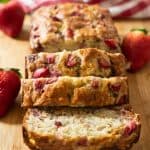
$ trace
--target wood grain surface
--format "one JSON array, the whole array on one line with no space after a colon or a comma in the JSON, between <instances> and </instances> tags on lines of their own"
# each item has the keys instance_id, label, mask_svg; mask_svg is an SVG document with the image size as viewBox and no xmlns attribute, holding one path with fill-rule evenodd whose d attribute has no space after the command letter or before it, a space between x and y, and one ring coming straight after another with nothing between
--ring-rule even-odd
<instances>
[{"instance_id":1,"label":"wood grain surface","mask_svg":"<svg viewBox=\"0 0 150 150\"><path fill-rule=\"evenodd\" d=\"M142 128L142 130L139 142L135 144L132 150L150 150L150 63L143 68L143 69L136 73L132 74L128 74L129 78L130 100L130 102L136 112L141 114ZM0 33L0 67L15 67L20 68L22 73L24 74L24 57L25 55L30 53L29 45L28 40L29 36L29 32L30 18L26 17L23 30L19 38L16 39L12 39L6 36L2 33ZM10 111L4 118L0 118L0 150L30 150L23 144L22 131L21 125L22 123L22 118L24 114L22 109L20 107L19 101L22 101L21 100L20 96L19 96L15 105ZM149 29L150 31L150 20L116 20L115 23L120 35L122 36L126 33L132 28L139 27L145 27Z\"/></svg>"}]
</instances>

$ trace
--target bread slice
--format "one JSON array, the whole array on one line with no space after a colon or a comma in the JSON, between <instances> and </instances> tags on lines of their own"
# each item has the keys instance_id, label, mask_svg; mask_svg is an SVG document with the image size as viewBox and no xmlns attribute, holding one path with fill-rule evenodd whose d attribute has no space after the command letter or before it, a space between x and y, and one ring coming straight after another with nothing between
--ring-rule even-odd
<instances>
[{"instance_id":1,"label":"bread slice","mask_svg":"<svg viewBox=\"0 0 150 150\"><path fill-rule=\"evenodd\" d=\"M106 9L99 6L99 4L95 5L91 5L78 3L66 3L60 4L52 5L38 9L32 16L31 28L30 37L30 45L33 52L45 51L50 52L55 52L60 51L65 49L68 50L72 50L80 48L92 47L96 48L100 48L107 51L116 52L120 51L120 40L116 29L113 23L110 12Z\"/></svg>"},{"instance_id":2,"label":"bread slice","mask_svg":"<svg viewBox=\"0 0 150 150\"><path fill-rule=\"evenodd\" d=\"M120 76L125 75L126 65L126 63L124 55L120 53L110 53L94 48L86 48L84 49L79 49L71 52L67 51L52 53L41 53L33 54L26 56L25 61L26 74L26 78L33 78L35 73L41 69L42 68L46 70L48 69L49 71L48 75L51 76L66 76L64 75L73 76L92 76L90 75L104 77L116 76Z\"/></svg>"},{"instance_id":3,"label":"bread slice","mask_svg":"<svg viewBox=\"0 0 150 150\"><path fill-rule=\"evenodd\" d=\"M24 79L22 82L22 90L23 100L22 105L23 107L44 106L70 106L75 107L94 106L98 106L100 107L110 105L121 104L128 103L128 86L127 77L119 77L103 78L91 76L82 77L78 77L60 76L62 77L54 78L46 78L28 79Z\"/></svg>"},{"instance_id":4,"label":"bread slice","mask_svg":"<svg viewBox=\"0 0 150 150\"><path fill-rule=\"evenodd\" d=\"M95 109L89 108L66 108L60 107L62 108L43 108L39 109L37 108L28 109L25 115L23 122L23 134L24 140L27 145L34 150L126 150L130 148L134 142L137 142L140 132L140 124L139 115L134 113L128 108L119 107Z\"/></svg>"}]
</instances>

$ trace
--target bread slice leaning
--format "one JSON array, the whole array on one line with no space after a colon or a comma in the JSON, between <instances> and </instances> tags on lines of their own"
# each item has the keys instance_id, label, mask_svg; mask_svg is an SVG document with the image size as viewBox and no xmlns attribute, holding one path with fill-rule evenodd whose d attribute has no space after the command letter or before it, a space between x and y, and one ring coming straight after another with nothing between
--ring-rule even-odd
<instances>
[{"instance_id":1,"label":"bread slice leaning","mask_svg":"<svg viewBox=\"0 0 150 150\"><path fill-rule=\"evenodd\" d=\"M60 76L62 77L54 78L48 78L28 79L24 79L22 82L22 91L23 99L22 106L25 107L46 106L70 106L74 107L97 106L101 107L104 106L121 104L128 103L128 86L127 77L119 77L103 78L91 76L82 77L78 77Z\"/></svg>"},{"instance_id":2,"label":"bread slice leaning","mask_svg":"<svg viewBox=\"0 0 150 150\"><path fill-rule=\"evenodd\" d=\"M103 108L100 109L96 108L95 109L89 108L68 108L64 107L58 108L36 108L28 109L24 117L23 124L23 135L25 143L32 149L37 150L111 150L125 150L130 148L133 143L137 142L140 132L140 124L139 115L134 113L127 105L123 107Z\"/></svg>"}]
</instances>

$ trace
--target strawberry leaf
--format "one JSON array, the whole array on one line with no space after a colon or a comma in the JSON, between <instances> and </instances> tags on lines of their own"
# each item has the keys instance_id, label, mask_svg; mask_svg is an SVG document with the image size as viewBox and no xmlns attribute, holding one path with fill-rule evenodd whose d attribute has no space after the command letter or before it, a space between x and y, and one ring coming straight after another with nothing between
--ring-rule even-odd
<instances>
[{"instance_id":1,"label":"strawberry leaf","mask_svg":"<svg viewBox=\"0 0 150 150\"><path fill-rule=\"evenodd\" d=\"M13 71L21 78L22 78L22 74L20 73L20 69L16 68L0 68L0 71Z\"/></svg>"},{"instance_id":2,"label":"strawberry leaf","mask_svg":"<svg viewBox=\"0 0 150 150\"><path fill-rule=\"evenodd\" d=\"M11 71L13 71L18 74L19 77L22 78L22 74L20 73L20 69L16 68L10 68Z\"/></svg>"},{"instance_id":3,"label":"strawberry leaf","mask_svg":"<svg viewBox=\"0 0 150 150\"><path fill-rule=\"evenodd\" d=\"M131 32L138 31L145 33L143 34L148 34L148 30L144 28L140 28L138 29L132 29Z\"/></svg>"},{"instance_id":4,"label":"strawberry leaf","mask_svg":"<svg viewBox=\"0 0 150 150\"><path fill-rule=\"evenodd\" d=\"M10 0L0 0L0 3L6 3Z\"/></svg>"}]
</instances>

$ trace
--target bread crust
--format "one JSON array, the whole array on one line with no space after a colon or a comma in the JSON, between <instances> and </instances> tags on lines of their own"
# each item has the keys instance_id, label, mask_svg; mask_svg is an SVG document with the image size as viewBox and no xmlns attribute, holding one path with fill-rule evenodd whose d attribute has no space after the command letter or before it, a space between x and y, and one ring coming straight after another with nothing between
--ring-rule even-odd
<instances>
[{"instance_id":1,"label":"bread crust","mask_svg":"<svg viewBox=\"0 0 150 150\"><path fill-rule=\"evenodd\" d=\"M30 79L26 79L22 80L22 94L23 98L22 107L48 106L65 106L78 107L93 106L93 107L97 106L101 107L104 106L122 104L128 103L128 84L127 77L120 77L102 78L90 76L82 77L75 77L61 76L63 77L53 78L48 78Z\"/></svg>"},{"instance_id":2,"label":"bread crust","mask_svg":"<svg viewBox=\"0 0 150 150\"><path fill-rule=\"evenodd\" d=\"M26 121L32 110L33 109L28 110L24 118L23 125L23 133L24 141L31 149L38 150L85 150L127 150L131 148L133 144L137 142L139 138L140 134L140 130L141 126L140 122L139 115L134 113L130 110L127 110L123 108L119 108L115 107L114 108L110 108L116 111L121 110L119 111L123 110L127 113L123 115L130 116L136 123L136 127L133 132L129 135L124 135L124 131L126 127L124 125L122 128L116 129L115 130L112 134L106 137L95 137L94 140L90 139L87 137L66 138L68 139L64 138L58 139L60 138L55 135L51 134L43 134L35 133L34 131L30 131L28 127L28 123ZM87 145L77 145L78 141L82 141L84 138L88 139L87 141ZM67 108L59 108L61 112L61 110ZM41 109L37 110L40 111L41 111ZM84 112L83 108L82 109Z\"/></svg>"},{"instance_id":3,"label":"bread crust","mask_svg":"<svg viewBox=\"0 0 150 150\"><path fill-rule=\"evenodd\" d=\"M33 53L41 51L54 52L60 51L65 49L68 50L74 50L74 49L90 47L100 48L107 51L116 52L120 51L120 40L116 29L114 25L110 14L108 10L104 8L102 8L98 5L91 5L75 3L67 3L63 4L58 4L40 8L34 13L32 17L30 37L30 43Z\"/></svg>"},{"instance_id":4,"label":"bread crust","mask_svg":"<svg viewBox=\"0 0 150 150\"><path fill-rule=\"evenodd\" d=\"M26 78L32 78L34 77L34 73L37 69L44 68L48 68L50 73L50 76L66 76L64 75L73 76L91 76L89 75L104 77L117 76L121 76L125 75L126 69L126 63L124 55L120 53L114 53L114 54L103 51L99 49L93 48L84 48L86 49L82 49L76 50L72 52L67 51L52 53L41 53L33 54L26 56L25 61L26 74Z\"/></svg>"}]
</instances>

